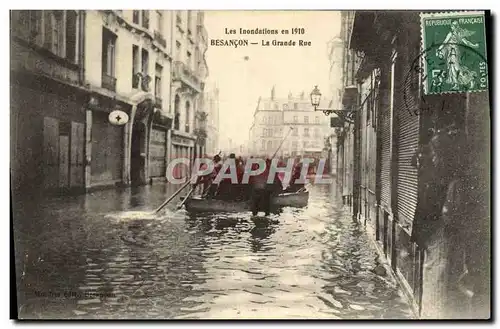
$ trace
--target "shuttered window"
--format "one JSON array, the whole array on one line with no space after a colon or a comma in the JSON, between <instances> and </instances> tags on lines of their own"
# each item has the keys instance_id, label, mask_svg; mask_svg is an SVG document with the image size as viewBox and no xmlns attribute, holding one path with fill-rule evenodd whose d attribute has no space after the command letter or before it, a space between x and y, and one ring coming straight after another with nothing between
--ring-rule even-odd
<instances>
[{"instance_id":1,"label":"shuttered window","mask_svg":"<svg viewBox=\"0 0 500 329\"><path fill-rule=\"evenodd\" d=\"M392 152L392 133L393 129L392 125L392 121L395 92L394 78L395 76L395 62L397 58L396 52L393 56L392 62L389 68L389 73L386 79L381 80L381 89L384 94L380 112L381 120L381 189L381 202L382 206L389 210L391 209L391 186L392 174L391 170Z\"/></svg>"},{"instance_id":2,"label":"shuttered window","mask_svg":"<svg viewBox=\"0 0 500 329\"><path fill-rule=\"evenodd\" d=\"M397 197L397 213L400 220L404 219L412 222L415 211L417 201L418 173L416 168L412 166L412 157L418 147L419 137L419 116L411 114L409 109L418 108L418 88L415 87L418 78L418 74L406 74L413 71L411 66L414 58L418 57L419 47L418 38L415 42L409 41L406 42L407 46L402 48L402 53L401 68L398 75L400 83L401 89L398 93L397 106L397 119L396 123L397 137ZM411 36L407 35L407 40L411 40Z\"/></svg>"}]
</instances>

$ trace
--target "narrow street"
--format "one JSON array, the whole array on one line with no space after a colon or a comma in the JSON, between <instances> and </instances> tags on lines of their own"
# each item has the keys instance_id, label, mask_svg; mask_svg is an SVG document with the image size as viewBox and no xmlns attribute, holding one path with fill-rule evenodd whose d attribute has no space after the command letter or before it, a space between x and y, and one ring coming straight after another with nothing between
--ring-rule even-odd
<instances>
[{"instance_id":1,"label":"narrow street","mask_svg":"<svg viewBox=\"0 0 500 329\"><path fill-rule=\"evenodd\" d=\"M286 208L280 215L252 218L250 213L202 217L188 214L185 210L175 211L176 199L158 216L149 215L177 186L156 185L130 189L98 191L88 195L61 198L45 202L13 200L16 252L19 312L20 318L108 318L320 318L343 319L399 319L413 316L401 292L388 274L380 276L371 271L376 267L377 256L362 225L354 223L342 207L334 185L312 186L308 208L301 209Z\"/></svg>"}]
</instances>

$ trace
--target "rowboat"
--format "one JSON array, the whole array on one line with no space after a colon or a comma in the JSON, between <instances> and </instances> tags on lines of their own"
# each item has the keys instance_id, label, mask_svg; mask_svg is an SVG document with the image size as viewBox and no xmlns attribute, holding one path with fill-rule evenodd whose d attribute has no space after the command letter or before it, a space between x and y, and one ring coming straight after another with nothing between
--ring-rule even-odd
<instances>
[{"instance_id":1,"label":"rowboat","mask_svg":"<svg viewBox=\"0 0 500 329\"><path fill-rule=\"evenodd\" d=\"M186 210L190 212L245 212L251 210L250 202L244 201L230 201L214 199L209 199L198 197L191 197L186 200L185 203ZM307 206L309 195L309 191L301 191L303 192L282 193L272 198L271 205L272 208L294 207L299 208Z\"/></svg>"}]
</instances>

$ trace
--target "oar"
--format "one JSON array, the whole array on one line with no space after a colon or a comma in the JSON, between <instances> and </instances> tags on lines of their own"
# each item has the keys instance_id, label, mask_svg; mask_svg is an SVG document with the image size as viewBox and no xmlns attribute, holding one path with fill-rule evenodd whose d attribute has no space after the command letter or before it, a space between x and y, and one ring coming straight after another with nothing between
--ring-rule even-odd
<instances>
[{"instance_id":1,"label":"oar","mask_svg":"<svg viewBox=\"0 0 500 329\"><path fill-rule=\"evenodd\" d=\"M288 132L282 140L280 144L275 152L271 158L272 159L274 158L280 149L286 139L290 133L292 130L293 132L293 127L288 127L291 129Z\"/></svg>"},{"instance_id":2,"label":"oar","mask_svg":"<svg viewBox=\"0 0 500 329\"><path fill-rule=\"evenodd\" d=\"M194 185L187 195L184 198L181 203L177 206L177 210L181 209L184 204L186 201L191 195L194 191L196 189L197 185Z\"/></svg>"},{"instance_id":3,"label":"oar","mask_svg":"<svg viewBox=\"0 0 500 329\"><path fill-rule=\"evenodd\" d=\"M186 187L190 184L190 182L189 180L180 188L171 196L161 205L153 212L156 213L157 213L162 209L173 199Z\"/></svg>"}]
</instances>

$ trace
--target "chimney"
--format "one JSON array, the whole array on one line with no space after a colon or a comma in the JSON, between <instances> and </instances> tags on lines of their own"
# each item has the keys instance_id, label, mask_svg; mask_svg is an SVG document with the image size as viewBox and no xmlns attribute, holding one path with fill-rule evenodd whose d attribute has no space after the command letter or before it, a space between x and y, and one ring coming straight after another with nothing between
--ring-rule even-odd
<instances>
[{"instance_id":1,"label":"chimney","mask_svg":"<svg viewBox=\"0 0 500 329\"><path fill-rule=\"evenodd\" d=\"M271 100L274 100L275 98L275 86L273 86L271 92Z\"/></svg>"},{"instance_id":2,"label":"chimney","mask_svg":"<svg viewBox=\"0 0 500 329\"><path fill-rule=\"evenodd\" d=\"M289 91L288 98L290 100L292 100L293 96L291 92L292 91Z\"/></svg>"},{"instance_id":3,"label":"chimney","mask_svg":"<svg viewBox=\"0 0 500 329\"><path fill-rule=\"evenodd\" d=\"M305 92L303 91L300 96L300 99L303 100L304 100L305 94Z\"/></svg>"}]
</instances>

